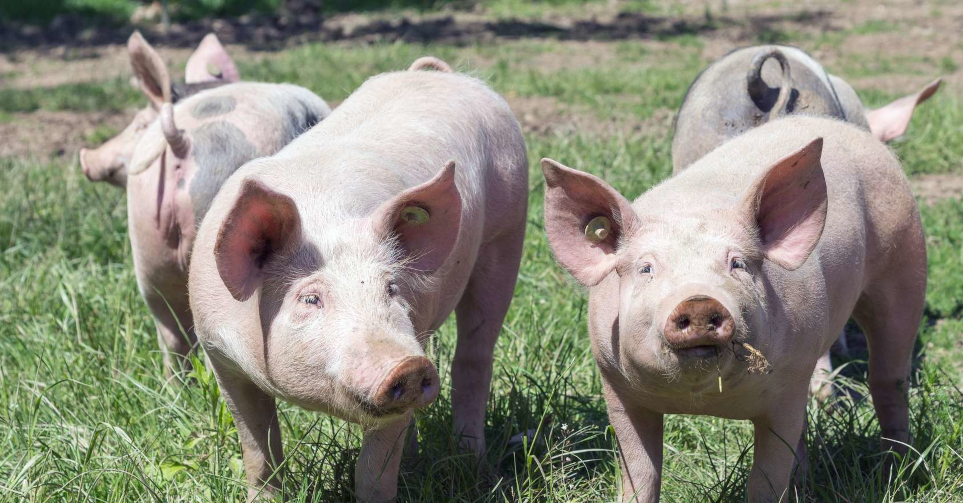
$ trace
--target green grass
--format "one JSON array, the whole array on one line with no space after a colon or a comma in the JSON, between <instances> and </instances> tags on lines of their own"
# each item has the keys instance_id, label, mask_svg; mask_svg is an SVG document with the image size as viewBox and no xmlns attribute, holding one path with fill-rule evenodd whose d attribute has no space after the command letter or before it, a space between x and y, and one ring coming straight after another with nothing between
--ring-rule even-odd
<instances>
[{"instance_id":1,"label":"green grass","mask_svg":"<svg viewBox=\"0 0 963 503\"><path fill-rule=\"evenodd\" d=\"M211 374L199 359L190 385L164 381L152 321L138 293L132 270L124 196L114 188L85 181L76 166L64 161L43 162L0 158L0 210L0 362L0 502L220 502L244 499L237 434ZM616 500L619 475L599 380L586 333L586 297L554 262L542 229L543 184L536 161L543 156L598 174L632 199L670 174L670 134L642 133L529 134L531 187L527 242L516 294L497 349L487 431L490 451L481 477L473 461L454 447L447 378L438 401L417 416L422 451L418 462L403 472L400 489L402 502L592 502ZM920 333L922 354L911 389L914 447L897 482L880 481L876 420L866 387L865 366L856 361L844 384L855 392L841 397L831 410L810 407L808 500L814 502L963 502L963 393L959 392L963 298L963 211L958 200L922 208L930 261L926 318ZM315 44L237 63L246 79L297 82L339 102L371 74L405 67L416 57L430 52L489 80L498 91L520 98L548 97L597 119L649 115L656 109L677 107L688 84L704 63L698 45L685 39L654 55L632 43L614 44L610 61L586 68L534 67L528 63L557 54L568 59L577 49L553 42L512 42L480 47ZM671 416L666 419L663 501L742 502L750 463L752 436L749 423L708 417ZM287 460L284 492L291 502L348 501L351 497L353 466L359 448L360 429L330 418L281 405ZM895 145L910 173L960 172L961 141L952 125L961 123L959 97L943 94L919 109L906 141ZM62 109L97 110L120 106L102 89L122 89L113 82L41 91L0 91L0 110ZM442 376L448 376L455 332L451 321L441 329L430 350ZM512 435L538 428L538 438L524 445L508 445ZM873 107L891 97L860 89ZM141 103L136 89L118 103Z\"/></svg>"},{"instance_id":2,"label":"green grass","mask_svg":"<svg viewBox=\"0 0 963 503\"><path fill-rule=\"evenodd\" d=\"M132 106L142 105L146 101L140 91L132 87L126 79L119 78L104 82L80 83L62 85L51 87L17 88L0 87L0 112L31 112L37 110L89 112L101 110L120 111Z\"/></svg>"},{"instance_id":3,"label":"green grass","mask_svg":"<svg viewBox=\"0 0 963 503\"><path fill-rule=\"evenodd\" d=\"M891 21L874 19L876 20L868 20L857 26L852 29L851 33L858 35L892 32L899 29L899 25Z\"/></svg>"}]
</instances>

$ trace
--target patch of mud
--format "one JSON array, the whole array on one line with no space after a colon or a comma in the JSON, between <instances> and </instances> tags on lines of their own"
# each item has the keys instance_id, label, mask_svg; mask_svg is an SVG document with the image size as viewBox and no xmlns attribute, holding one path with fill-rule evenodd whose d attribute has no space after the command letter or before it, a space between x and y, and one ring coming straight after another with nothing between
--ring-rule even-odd
<instances>
[{"instance_id":1,"label":"patch of mud","mask_svg":"<svg viewBox=\"0 0 963 503\"><path fill-rule=\"evenodd\" d=\"M914 194L923 200L925 204L930 205L946 199L958 199L963 198L963 175L955 174L929 174L913 177L910 180Z\"/></svg>"},{"instance_id":2,"label":"patch of mud","mask_svg":"<svg viewBox=\"0 0 963 503\"><path fill-rule=\"evenodd\" d=\"M14 114L9 118L0 121L0 156L16 156L42 158L76 156L80 148L98 146L87 144L87 139L101 126L106 126L118 132L128 125L135 112L121 113L98 112L94 113L81 113L37 111L25 114Z\"/></svg>"}]
</instances>

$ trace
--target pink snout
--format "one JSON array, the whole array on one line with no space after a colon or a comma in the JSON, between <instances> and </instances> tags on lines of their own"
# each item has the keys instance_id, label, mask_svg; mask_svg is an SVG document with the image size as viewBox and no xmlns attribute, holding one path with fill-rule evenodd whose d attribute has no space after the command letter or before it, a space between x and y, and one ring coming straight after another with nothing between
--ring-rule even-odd
<instances>
[{"instance_id":1,"label":"pink snout","mask_svg":"<svg viewBox=\"0 0 963 503\"><path fill-rule=\"evenodd\" d=\"M729 311L718 300L705 296L693 296L680 303L669 315L662 332L666 341L670 347L678 352L695 356L709 356L715 353L716 347L726 345L731 342L734 332L735 323Z\"/></svg>"},{"instance_id":2,"label":"pink snout","mask_svg":"<svg viewBox=\"0 0 963 503\"><path fill-rule=\"evenodd\" d=\"M372 405L381 415L388 415L399 414L411 409L425 407L434 401L438 394L440 385L438 373L431 361L427 358L422 356L410 356L401 361L390 371L385 379L375 388L375 392L372 397Z\"/></svg>"}]
</instances>

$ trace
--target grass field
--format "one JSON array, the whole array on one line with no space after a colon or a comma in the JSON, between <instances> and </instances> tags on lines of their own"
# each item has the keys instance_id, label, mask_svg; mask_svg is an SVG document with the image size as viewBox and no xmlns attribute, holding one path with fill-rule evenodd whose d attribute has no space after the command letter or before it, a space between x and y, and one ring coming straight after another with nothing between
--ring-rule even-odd
<instances>
[{"instance_id":1,"label":"grass field","mask_svg":"<svg viewBox=\"0 0 963 503\"><path fill-rule=\"evenodd\" d=\"M531 167L530 211L526 247L515 298L498 345L487 429L489 452L481 467L454 447L446 378L438 401L418 415L421 450L417 463L403 469L399 499L412 502L475 501L588 502L617 501L619 470L586 329L586 296L554 262L542 229L543 184L537 161L544 155L602 176L631 199L669 175L672 117L690 82L717 51L716 44L743 45L757 40L725 40L688 34L652 40L589 42L522 39L475 45L361 44L313 44L272 53L245 53L236 60L244 79L298 83L338 103L371 74L404 68L419 55L432 54L484 79L508 98L525 129ZM117 189L83 179L73 153L64 156L26 155L0 159L0 502L242 502L245 493L236 431L210 372L199 359L193 374L165 381L152 320L137 291L126 229L126 199ZM881 481L878 428L866 388L865 353L847 361L836 384L845 389L828 408L811 405L807 437L810 466L806 502L963 502L963 202L939 193L920 197L930 262L926 314L921 326L911 394L914 449L894 482ZM913 182L936 176L963 178L962 42L945 58L849 48L856 42L900 29L899 21L885 19L826 34L777 31L794 44L826 54L831 72L850 77L869 106L878 106L927 82L931 75L949 75L944 89L916 113L906 139L893 144ZM669 416L666 421L663 502L744 501L753 437L749 423L707 417ZM358 427L282 404L287 463L284 493L289 501L350 501L360 437ZM129 113L142 102L120 76L47 86L0 87L0 123L22 124L41 114ZM444 377L454 350L454 323L448 322L430 349ZM90 135L92 140L107 138L115 129L104 125ZM509 442L517 433L538 431L521 443Z\"/></svg>"}]
</instances>

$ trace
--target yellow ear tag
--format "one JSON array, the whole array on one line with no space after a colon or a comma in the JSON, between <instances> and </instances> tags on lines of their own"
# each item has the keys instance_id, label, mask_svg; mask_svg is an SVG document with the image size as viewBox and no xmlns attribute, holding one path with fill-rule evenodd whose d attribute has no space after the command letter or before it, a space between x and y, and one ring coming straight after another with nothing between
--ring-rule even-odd
<instances>
[{"instance_id":1,"label":"yellow ear tag","mask_svg":"<svg viewBox=\"0 0 963 503\"><path fill-rule=\"evenodd\" d=\"M217 78L221 78L222 74L221 69L216 65L210 62L206 67L207 72L211 75Z\"/></svg>"},{"instance_id":2,"label":"yellow ear tag","mask_svg":"<svg viewBox=\"0 0 963 503\"><path fill-rule=\"evenodd\" d=\"M588 240L595 242L600 242L607 238L611 232L611 227L609 219L603 216L599 216L592 219L587 225L585 229L585 235Z\"/></svg>"},{"instance_id":3,"label":"yellow ear tag","mask_svg":"<svg viewBox=\"0 0 963 503\"><path fill-rule=\"evenodd\" d=\"M429 213L424 209L417 206L406 206L401 213L401 219L408 224L413 225L420 225L426 223L429 219Z\"/></svg>"}]
</instances>

